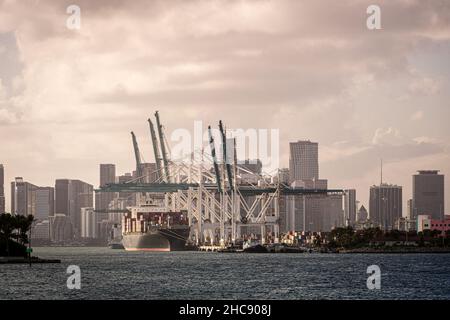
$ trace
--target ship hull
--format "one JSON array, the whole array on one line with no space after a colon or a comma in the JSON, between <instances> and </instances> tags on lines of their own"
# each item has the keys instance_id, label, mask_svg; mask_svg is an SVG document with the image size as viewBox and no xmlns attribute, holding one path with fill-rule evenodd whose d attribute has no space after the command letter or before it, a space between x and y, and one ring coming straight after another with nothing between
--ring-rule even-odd
<instances>
[{"instance_id":1,"label":"ship hull","mask_svg":"<svg viewBox=\"0 0 450 320\"><path fill-rule=\"evenodd\" d=\"M176 230L170 229L165 230L154 230L143 233L136 233L124 234L122 240L125 250L130 251L139 251L160 252L179 251L186 250L186 241L190 231L187 229Z\"/></svg>"}]
</instances>

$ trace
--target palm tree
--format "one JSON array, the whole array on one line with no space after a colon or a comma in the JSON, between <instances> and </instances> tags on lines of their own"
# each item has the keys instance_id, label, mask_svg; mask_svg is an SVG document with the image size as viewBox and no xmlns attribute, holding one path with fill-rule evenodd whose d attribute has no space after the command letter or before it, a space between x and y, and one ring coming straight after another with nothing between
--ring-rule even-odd
<instances>
[{"instance_id":1,"label":"palm tree","mask_svg":"<svg viewBox=\"0 0 450 320\"><path fill-rule=\"evenodd\" d=\"M17 239L20 243L24 245L28 243L29 239L27 234L30 229L32 224L35 218L31 215L25 216L21 215L17 215L16 218L15 224L15 228L18 232L18 239Z\"/></svg>"},{"instance_id":2,"label":"palm tree","mask_svg":"<svg viewBox=\"0 0 450 320\"><path fill-rule=\"evenodd\" d=\"M10 254L10 242L13 238L24 246L29 240L27 234L31 227L34 220L34 217L31 215L26 216L20 215L12 215L9 213L0 214L0 232L1 238L3 238L5 242L7 256L11 255Z\"/></svg>"},{"instance_id":3,"label":"palm tree","mask_svg":"<svg viewBox=\"0 0 450 320\"><path fill-rule=\"evenodd\" d=\"M1 234L5 241L6 247L7 256L9 257L10 252L9 251L9 242L15 229L15 217L13 216L9 213L5 213L0 215L0 230Z\"/></svg>"}]
</instances>

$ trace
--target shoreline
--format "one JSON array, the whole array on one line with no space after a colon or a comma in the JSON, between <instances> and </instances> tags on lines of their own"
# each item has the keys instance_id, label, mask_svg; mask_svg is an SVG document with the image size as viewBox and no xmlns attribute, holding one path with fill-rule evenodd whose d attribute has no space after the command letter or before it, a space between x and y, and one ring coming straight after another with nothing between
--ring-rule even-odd
<instances>
[{"instance_id":1,"label":"shoreline","mask_svg":"<svg viewBox=\"0 0 450 320\"><path fill-rule=\"evenodd\" d=\"M0 264L42 264L57 263L61 263L61 260L57 259L44 259L36 257L32 257L30 262L30 258L17 257L0 257Z\"/></svg>"},{"instance_id":2,"label":"shoreline","mask_svg":"<svg viewBox=\"0 0 450 320\"><path fill-rule=\"evenodd\" d=\"M436 247L438 248L426 248L418 249L420 248L408 249L404 248L388 249L372 249L368 248L360 249L349 249L339 250L338 254L339 253L346 254L358 253L357 254L395 254L425 254L436 253L441 254L450 253L450 248L442 248Z\"/></svg>"}]
</instances>

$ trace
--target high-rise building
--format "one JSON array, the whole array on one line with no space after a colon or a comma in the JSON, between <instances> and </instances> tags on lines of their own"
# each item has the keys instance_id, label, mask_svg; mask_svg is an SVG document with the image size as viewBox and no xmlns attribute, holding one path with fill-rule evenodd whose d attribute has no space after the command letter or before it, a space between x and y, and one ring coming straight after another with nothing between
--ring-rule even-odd
<instances>
[{"instance_id":1,"label":"high-rise building","mask_svg":"<svg viewBox=\"0 0 450 320\"><path fill-rule=\"evenodd\" d=\"M114 164L100 164L100 187L104 187L106 184L115 183L116 179L116 169ZM107 210L111 201L113 201L116 196L116 193L108 192L98 192L95 197L95 210Z\"/></svg>"},{"instance_id":2,"label":"high-rise building","mask_svg":"<svg viewBox=\"0 0 450 320\"><path fill-rule=\"evenodd\" d=\"M412 199L408 199L407 204L407 219L410 220L414 219L413 201Z\"/></svg>"},{"instance_id":3,"label":"high-rise building","mask_svg":"<svg viewBox=\"0 0 450 320\"><path fill-rule=\"evenodd\" d=\"M135 169L132 173L132 175L133 179L137 179L140 178L141 182L146 183L151 183L157 181L157 174L156 163L142 163L140 169L141 167L141 172L142 176L140 177L139 177L137 172Z\"/></svg>"},{"instance_id":4,"label":"high-rise building","mask_svg":"<svg viewBox=\"0 0 450 320\"><path fill-rule=\"evenodd\" d=\"M97 238L97 219L96 214L94 210L94 208L81 208L81 237L84 238Z\"/></svg>"},{"instance_id":5,"label":"high-rise building","mask_svg":"<svg viewBox=\"0 0 450 320\"><path fill-rule=\"evenodd\" d=\"M93 207L93 186L89 184L79 180L61 179L57 179L55 183L55 213L59 214L63 214L70 219L75 236L80 238L81 234L81 208L88 207Z\"/></svg>"},{"instance_id":6,"label":"high-rise building","mask_svg":"<svg viewBox=\"0 0 450 320\"><path fill-rule=\"evenodd\" d=\"M35 210L34 214L36 220L41 221L48 220L50 216L54 215L54 187L37 187L35 191Z\"/></svg>"},{"instance_id":7,"label":"high-rise building","mask_svg":"<svg viewBox=\"0 0 450 320\"><path fill-rule=\"evenodd\" d=\"M378 186L373 186L370 188L369 215L371 221L377 226L378 226L384 230L390 230L394 228L396 222L402 215L402 186L392 185L384 183Z\"/></svg>"},{"instance_id":8,"label":"high-rise building","mask_svg":"<svg viewBox=\"0 0 450 320\"><path fill-rule=\"evenodd\" d=\"M309 141L300 141L296 142L290 142L290 156L289 161L290 179L292 183L297 180L310 179L319 179L318 151L318 143L313 142Z\"/></svg>"},{"instance_id":9,"label":"high-rise building","mask_svg":"<svg viewBox=\"0 0 450 320\"><path fill-rule=\"evenodd\" d=\"M22 177L16 177L15 181L11 182L11 213L15 214L24 215L34 215L35 211L36 191L38 187L28 182L25 182Z\"/></svg>"},{"instance_id":10,"label":"high-rise building","mask_svg":"<svg viewBox=\"0 0 450 320\"><path fill-rule=\"evenodd\" d=\"M342 195L326 195L318 196L314 195L312 196L288 196L286 199L286 212L285 217L280 217L283 223L282 227L287 229L287 231L330 231L332 228L343 225ZM291 187L307 189L327 189L328 185L328 180L319 178L318 149L318 143L307 141L290 142L289 175Z\"/></svg>"},{"instance_id":11,"label":"high-rise building","mask_svg":"<svg viewBox=\"0 0 450 320\"><path fill-rule=\"evenodd\" d=\"M354 189L349 189L344 191L344 224L347 225L353 225L356 221L356 213L357 209L356 200L356 190Z\"/></svg>"},{"instance_id":12,"label":"high-rise building","mask_svg":"<svg viewBox=\"0 0 450 320\"><path fill-rule=\"evenodd\" d=\"M156 163L142 163L141 166L141 171L144 177L143 182L146 183L152 183L157 181L157 172Z\"/></svg>"},{"instance_id":13,"label":"high-rise building","mask_svg":"<svg viewBox=\"0 0 450 320\"><path fill-rule=\"evenodd\" d=\"M52 242L61 243L72 240L74 235L74 231L73 231L71 219L64 214L55 213L54 216L50 217L50 237Z\"/></svg>"},{"instance_id":14,"label":"high-rise building","mask_svg":"<svg viewBox=\"0 0 450 320\"><path fill-rule=\"evenodd\" d=\"M5 205L5 201L4 182L4 168L3 164L0 164L0 214L5 213L6 210Z\"/></svg>"},{"instance_id":15,"label":"high-rise building","mask_svg":"<svg viewBox=\"0 0 450 320\"><path fill-rule=\"evenodd\" d=\"M343 225L342 195L306 195L304 196L296 195L285 196L285 208L286 213L282 217L280 212L281 228L282 232L293 231L329 231L334 228ZM293 182L291 186L295 188L306 189L327 189L328 180L324 179L305 179Z\"/></svg>"},{"instance_id":16,"label":"high-rise building","mask_svg":"<svg viewBox=\"0 0 450 320\"><path fill-rule=\"evenodd\" d=\"M40 187L24 181L22 177L16 177L14 181L11 184L11 212L15 214L26 215L33 215L37 221L41 221L48 220L49 216L54 215L54 188L50 187Z\"/></svg>"},{"instance_id":17,"label":"high-rise building","mask_svg":"<svg viewBox=\"0 0 450 320\"><path fill-rule=\"evenodd\" d=\"M434 219L443 219L444 215L444 175L440 174L438 170L422 170L413 176L413 196L412 203L413 217L415 218L419 215L430 215Z\"/></svg>"}]
</instances>

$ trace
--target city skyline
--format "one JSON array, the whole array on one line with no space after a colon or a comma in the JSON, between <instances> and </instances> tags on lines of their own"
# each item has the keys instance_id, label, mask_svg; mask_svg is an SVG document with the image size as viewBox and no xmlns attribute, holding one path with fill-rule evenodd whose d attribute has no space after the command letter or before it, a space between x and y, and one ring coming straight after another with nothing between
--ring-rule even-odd
<instances>
[{"instance_id":1,"label":"city skyline","mask_svg":"<svg viewBox=\"0 0 450 320\"><path fill-rule=\"evenodd\" d=\"M97 164L100 169L100 174L98 177L98 184L93 183L94 189L104 185L107 181L112 182L111 172L114 172L114 183L124 183L120 180L124 177L130 177L125 180L130 180L132 176L136 174L135 168L130 168L128 171L116 173L116 165L111 163ZM307 149L314 154L315 154L311 162L306 163L306 167L317 166L312 170L318 173L320 166L314 165L314 161L320 164L320 154L317 158L317 151L318 143L307 140L299 140L294 142L290 142L291 152L297 153L299 150L292 146L300 143L314 146L314 149ZM360 200L359 192L355 188L347 189L337 187L344 190L342 209L343 210L342 215L344 221L347 214L347 208L348 204L345 195L350 191L356 192L357 196L353 196L355 203L355 213L362 206L370 207L370 198L367 204ZM399 187L402 189L408 189L408 186L396 185L398 184L383 181L383 168L380 168L380 184L375 183L367 187L369 191L369 199L372 192L373 188L387 186L392 186ZM409 201L414 197L414 193L401 197L402 206L400 210L400 217L409 217ZM414 183L417 173L428 173L435 174L440 173L439 175L442 179L442 185L445 181L445 174L440 172L440 170L428 170L417 170L411 175L413 179L411 186L414 190ZM144 171L148 165L150 167L144 172L147 177L145 182L152 182L154 178L154 164L152 161L151 163L143 163ZM99 204L103 196L104 198L104 193L99 192L95 194L95 206L101 209L105 209L104 204ZM321 186L324 182L329 189L334 188L328 186L328 179L322 179L314 177L313 180L316 179L319 184L316 188L322 188ZM79 179L56 178L54 183L55 187L58 180L72 180L79 181ZM447 199L444 186L443 194L444 208L447 201ZM296 156L298 157L297 161L304 161L304 156ZM11 203L11 201L6 201L6 211L8 211L8 203ZM241 166L245 167L248 160L245 160ZM107 197L113 199L113 196L106 193ZM47 189L50 187L36 187L43 189ZM445 209L441 209L443 216L445 213ZM290 178L292 182L301 180L293 180L291 176ZM284 167L278 168L284 170L288 169ZM261 165L258 158L258 166ZM4 173L4 167L1 163L2 168ZM295 170L296 165L291 169ZM355 216L350 220L354 221ZM14 180L10 183L13 184Z\"/></svg>"},{"instance_id":2,"label":"city skyline","mask_svg":"<svg viewBox=\"0 0 450 320\"><path fill-rule=\"evenodd\" d=\"M48 0L29 5L19 2L2 2L0 10L0 135L3 139L0 147L1 163L5 164L5 182L20 176L38 185L52 185L56 178L80 179L97 185L99 163L115 163L118 172L128 172L135 166L128 132L133 129L140 140L146 163L152 160L152 152L145 121L157 108L163 115L169 133L178 128L190 129L196 119L215 126L220 118L231 128L280 128L280 164L288 168L289 142L308 139L319 143L320 174L328 179L330 187L357 190L358 200L368 208L369 187L379 182L379 159L384 158L384 175L387 182L403 186L403 208L412 194L411 175L418 170L435 169L448 176L450 168L448 117L450 54L449 6L439 1L403 2L379 1L382 13L382 30L368 30L366 24L368 1L330 1L320 4L283 1L216 3L198 1L194 4L143 2L136 1L131 5L117 0L114 6L79 0L83 24L79 30L65 29L67 0L56 6ZM450 179L446 180L445 190L450 190ZM447 195L446 208L450 206Z\"/></svg>"}]
</instances>

